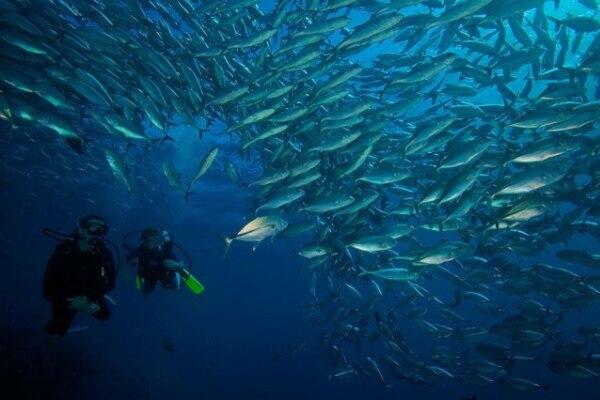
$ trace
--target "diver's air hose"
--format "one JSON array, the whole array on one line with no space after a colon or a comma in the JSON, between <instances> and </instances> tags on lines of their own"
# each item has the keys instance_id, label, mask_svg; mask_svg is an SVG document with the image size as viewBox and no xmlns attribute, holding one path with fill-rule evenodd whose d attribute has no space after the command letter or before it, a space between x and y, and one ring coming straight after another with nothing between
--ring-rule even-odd
<instances>
[{"instance_id":1,"label":"diver's air hose","mask_svg":"<svg viewBox=\"0 0 600 400\"><path fill-rule=\"evenodd\" d=\"M47 237L57 241L70 240L75 240L75 235L73 234L68 234L48 228L43 228L42 230L42 234Z\"/></svg>"}]
</instances>

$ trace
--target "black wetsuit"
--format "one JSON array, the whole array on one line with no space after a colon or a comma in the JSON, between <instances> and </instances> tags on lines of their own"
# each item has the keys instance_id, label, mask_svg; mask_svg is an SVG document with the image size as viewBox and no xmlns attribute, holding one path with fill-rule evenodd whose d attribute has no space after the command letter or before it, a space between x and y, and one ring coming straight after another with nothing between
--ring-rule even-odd
<instances>
[{"instance_id":1,"label":"black wetsuit","mask_svg":"<svg viewBox=\"0 0 600 400\"><path fill-rule=\"evenodd\" d=\"M115 284L116 272L112 255L104 243L100 242L91 251L85 252L81 251L75 239L58 243L47 265L44 277L43 290L44 297L53 304L52 319L46 324L46 332L50 334L63 335L67 333L74 317L77 312L69 308L68 298L80 296L86 296L92 302L96 303L101 309L92 315L99 320L109 320L110 312L104 296L114 288Z\"/></svg>"},{"instance_id":2,"label":"black wetsuit","mask_svg":"<svg viewBox=\"0 0 600 400\"><path fill-rule=\"evenodd\" d=\"M142 291L146 294L153 292L159 280L165 289L173 289L177 287L177 282L176 271L165 267L162 263L166 260L179 261L173 252L173 246L171 240L163 245L161 249L151 249L142 244L135 250L127 256L128 262L138 257L138 275L143 281Z\"/></svg>"}]
</instances>

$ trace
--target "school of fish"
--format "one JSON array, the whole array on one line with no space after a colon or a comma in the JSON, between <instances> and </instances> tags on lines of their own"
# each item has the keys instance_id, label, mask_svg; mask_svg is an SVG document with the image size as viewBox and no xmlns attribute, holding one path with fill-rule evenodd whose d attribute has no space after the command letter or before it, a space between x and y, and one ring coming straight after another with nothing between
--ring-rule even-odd
<instances>
[{"instance_id":1,"label":"school of fish","mask_svg":"<svg viewBox=\"0 0 600 400\"><path fill-rule=\"evenodd\" d=\"M145 172L128 168L129 147L165 146L171 127L186 125L199 135L221 122L238 147L241 162L215 147L201 157L197 170L186 180L169 159L161 160L164 182L186 199L208 170L222 164L224 176L254 192L247 225L226 240L226 250L234 241L259 243L267 238L292 237L312 276L306 316L323 330L318 343L331 360L331 380L366 376L388 387L399 383L430 384L457 381L531 391L548 389L547 377L521 373L529 364L573 379L600 378L600 324L584 324L566 333L563 322L572 311L594 310L600 299L600 255L588 250L600 237L600 134L600 3L596 0L280 0L267 12L254 0L209 1L177 0L0 0L0 124L12 135L50 135L68 152L83 156L91 148L100 147L116 183L133 192L144 190L132 183L132 177ZM427 352L413 347L409 335L428 336ZM260 162L262 176L249 176L245 171L249 162Z\"/></svg>"}]
</instances>

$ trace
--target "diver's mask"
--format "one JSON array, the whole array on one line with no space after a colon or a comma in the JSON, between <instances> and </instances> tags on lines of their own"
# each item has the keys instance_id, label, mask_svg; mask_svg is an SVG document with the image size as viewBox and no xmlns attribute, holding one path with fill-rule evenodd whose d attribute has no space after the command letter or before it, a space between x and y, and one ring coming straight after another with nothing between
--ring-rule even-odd
<instances>
[{"instance_id":1,"label":"diver's mask","mask_svg":"<svg viewBox=\"0 0 600 400\"><path fill-rule=\"evenodd\" d=\"M87 216L81 219L79 223L80 233L80 239L82 239L89 244L93 246L97 245L101 242L103 237L107 235L108 231L108 227L106 223L102 218L96 216L90 215L92 216Z\"/></svg>"},{"instance_id":2,"label":"diver's mask","mask_svg":"<svg viewBox=\"0 0 600 400\"><path fill-rule=\"evenodd\" d=\"M146 247L147 247L152 250L158 250L158 251L162 250L163 245L164 245L163 241L162 236L158 235L154 236L153 236L146 239L145 242Z\"/></svg>"},{"instance_id":3,"label":"diver's mask","mask_svg":"<svg viewBox=\"0 0 600 400\"><path fill-rule=\"evenodd\" d=\"M170 241L170 237L167 231L163 231L159 234L147 238L145 242L146 245L149 249L157 251L162 252L166 244Z\"/></svg>"}]
</instances>

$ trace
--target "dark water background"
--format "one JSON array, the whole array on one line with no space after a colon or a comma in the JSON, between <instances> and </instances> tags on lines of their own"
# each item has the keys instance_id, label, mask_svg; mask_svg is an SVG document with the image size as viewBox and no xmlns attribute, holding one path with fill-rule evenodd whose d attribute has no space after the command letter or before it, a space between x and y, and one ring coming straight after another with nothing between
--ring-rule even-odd
<instances>
[{"instance_id":1,"label":"dark water background","mask_svg":"<svg viewBox=\"0 0 600 400\"><path fill-rule=\"evenodd\" d=\"M593 380L578 381L550 374L541 364L526 370L537 381L552 383L552 388L546 392L520 393L497 386L475 387L459 383L421 387L394 382L394 387L388 390L371 378L357 377L343 382L329 381L331 369L326 356L316 344L320 329L308 323L303 311L309 300L310 275L295 252L308 238L279 239L261 244L255 252L245 243L234 243L227 258L222 260L220 235L236 232L252 214L251 192L228 181L222 167L222 157L231 157L240 169L244 183L261 174L256 160L240 161L235 151L236 147L218 125L200 141L192 129L176 127L170 131L177 141L159 147L130 149L127 156L133 188L132 195L110 175L101 150L106 143L93 143L83 157L72 154L49 134L33 130L20 134L0 135L0 241L0 329L2 398L21 398L26 393L32 398L123 399L162 399L179 398L202 399L457 399L476 392L479 399L600 399L600 384ZM154 223L166 227L193 258L195 275L206 285L206 292L197 298L184 289L176 293L159 289L146 301L135 289L132 270L124 268L120 271L116 289L111 294L118 304L109 323L100 323L87 316L78 316L74 325L90 328L61 339L45 337L42 330L51 309L41 296L41 283L44 266L56 243L40 234L43 226L69 232L80 216L89 213L103 214L111 227L109 238L121 248L123 234ZM220 160L197 184L188 204L168 186L159 166L168 158L186 177L192 174L202 154L216 144L221 146ZM571 313L564 326L566 330L581 322L591 325L600 321L597 309ZM575 237L569 245L599 252L598 244ZM429 343L426 336L411 335L415 347L427 350ZM385 45L361 54L363 63L378 52L389 50ZM175 345L175 353L167 352L160 343L166 337ZM548 253L536 259L562 265ZM487 102L499 101L482 93ZM354 15L358 24L366 16ZM445 298L453 293L438 293Z\"/></svg>"}]
</instances>

